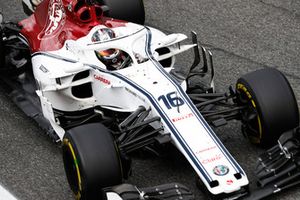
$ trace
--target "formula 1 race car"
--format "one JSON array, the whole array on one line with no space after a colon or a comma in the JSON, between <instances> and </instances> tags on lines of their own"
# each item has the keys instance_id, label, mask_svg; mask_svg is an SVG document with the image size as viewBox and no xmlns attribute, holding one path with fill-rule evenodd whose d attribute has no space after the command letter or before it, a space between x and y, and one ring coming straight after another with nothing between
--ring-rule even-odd
<instances>
[{"instance_id":1,"label":"formula 1 race car","mask_svg":"<svg viewBox=\"0 0 300 200\"><path fill-rule=\"evenodd\" d=\"M240 198L259 199L298 183L299 169L298 153L299 149L299 113L296 98L288 81L282 73L272 68L265 68L245 75L237 80L236 88L230 87L227 93L218 93L214 85L214 71L212 53L198 45L196 32L191 34L192 44L181 44L188 37L182 34L173 34L167 35L156 29L144 25L144 8L141 0L101 0L97 1L85 0L44 0L38 5L30 16L18 23L6 22L1 19L0 34L0 61L1 79L10 89L10 95L15 103L29 116L35 120L55 142L61 142L65 169L69 184L77 199L105 199L103 192L104 188L121 184L131 171L130 153L145 149L155 151L160 146L171 143L182 153L195 171L203 185L215 199L236 199ZM252 142L265 147L275 146L260 157L257 172L260 189L254 192L249 192L247 175L216 135L213 128L225 125L228 121L233 119L242 121L242 133ZM185 74L176 68L175 55L188 51L194 54L193 64L185 69ZM125 199L152 199L141 191L137 197L121 197Z\"/></svg>"}]
</instances>

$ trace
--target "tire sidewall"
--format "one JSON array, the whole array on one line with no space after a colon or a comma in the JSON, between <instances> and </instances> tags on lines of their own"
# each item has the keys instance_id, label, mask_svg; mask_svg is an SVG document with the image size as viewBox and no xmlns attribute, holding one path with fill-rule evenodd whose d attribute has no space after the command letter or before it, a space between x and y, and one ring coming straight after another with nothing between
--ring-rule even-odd
<instances>
[{"instance_id":1,"label":"tire sidewall","mask_svg":"<svg viewBox=\"0 0 300 200\"><path fill-rule=\"evenodd\" d=\"M96 138L98 145L103 147L104 144L106 147L106 154L109 154L111 160L106 161L102 160L99 162L95 160L91 161L87 154L89 154L84 147L79 146L76 143L77 138L73 136L74 130L68 131L65 136L64 143L69 142L73 148L75 153L79 169L80 176L81 182L79 191L73 191L77 197L80 196L80 199L94 199L94 196L100 196L102 192L100 188L102 188L122 183L122 171L121 164L118 152L113 138L106 128L102 125L96 125L97 129L100 129L98 134L102 134L101 136ZM91 148L98 148L93 143ZM100 159L106 158L104 157L98 154ZM106 163L112 163L113 162L114 164L110 166ZM96 166L88 166L94 163ZM98 179L103 177L103 181ZM86 132L81 134L87 134ZM102 138L102 141L98 140ZM90 154L94 154L91 151ZM95 129L95 127L92 128Z\"/></svg>"},{"instance_id":2,"label":"tire sidewall","mask_svg":"<svg viewBox=\"0 0 300 200\"><path fill-rule=\"evenodd\" d=\"M3 38L3 31L1 26L0 28L0 68L4 68L5 66L4 67L5 63L5 51L3 39L2 36Z\"/></svg>"},{"instance_id":3,"label":"tire sidewall","mask_svg":"<svg viewBox=\"0 0 300 200\"><path fill-rule=\"evenodd\" d=\"M258 116L258 122L260 119L261 125L261 137L259 143L263 146L270 146L274 144L283 132L284 132L295 127L299 124L299 118L298 107L295 95L286 77L279 71L275 69L269 68L259 70L250 74L240 78L237 82L237 90L244 92L249 92L245 95L249 98L249 102L253 101L252 105L257 112ZM239 90L238 88L241 83L247 90Z\"/></svg>"},{"instance_id":4,"label":"tire sidewall","mask_svg":"<svg viewBox=\"0 0 300 200\"><path fill-rule=\"evenodd\" d=\"M253 96L254 93L250 86L245 82L243 78L239 78L237 82L237 89L239 86L239 84L243 84L241 85L245 88L243 89L239 89L238 88L239 92L246 93L248 92L249 93L244 95L249 99L248 106L249 106L253 109L257 110L257 111L259 118L256 118L259 127L260 126L261 126L261 130L256 130L259 132L260 136L260 138L255 138L248 135L249 138L252 143L257 144L263 143L264 138L263 137L263 133L265 129L263 125L264 124L263 121L264 120L262 116L261 117L262 110L261 112L260 106L257 105L257 100L255 96ZM252 101L254 101L255 107L254 106ZM259 121L260 119L260 123Z\"/></svg>"}]
</instances>

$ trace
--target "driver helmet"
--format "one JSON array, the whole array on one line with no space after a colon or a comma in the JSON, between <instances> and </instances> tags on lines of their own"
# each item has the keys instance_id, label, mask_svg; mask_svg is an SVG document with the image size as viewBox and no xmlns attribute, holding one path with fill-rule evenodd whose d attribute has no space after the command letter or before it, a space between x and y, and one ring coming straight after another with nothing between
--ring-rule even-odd
<instances>
[{"instance_id":1,"label":"driver helmet","mask_svg":"<svg viewBox=\"0 0 300 200\"><path fill-rule=\"evenodd\" d=\"M122 64L124 60L124 57L119 49L111 48L112 49L100 50L99 51L97 50L95 51L97 58L107 66L107 68L112 70L119 69L119 68ZM113 30L109 28L100 28L102 29L98 29L93 35L92 38L92 42L96 43L98 42L102 42L110 40L114 38L116 38L116 36Z\"/></svg>"}]
</instances>

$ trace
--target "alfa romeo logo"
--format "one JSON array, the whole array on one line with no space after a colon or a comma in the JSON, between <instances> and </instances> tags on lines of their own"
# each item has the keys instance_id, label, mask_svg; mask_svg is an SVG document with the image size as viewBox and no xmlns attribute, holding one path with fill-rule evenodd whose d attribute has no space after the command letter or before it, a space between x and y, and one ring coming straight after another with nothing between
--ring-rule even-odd
<instances>
[{"instance_id":1,"label":"alfa romeo logo","mask_svg":"<svg viewBox=\"0 0 300 200\"><path fill-rule=\"evenodd\" d=\"M222 165L219 165L215 167L214 166L213 173L218 176L223 176L227 174L228 174L229 170L230 169L226 166Z\"/></svg>"}]
</instances>

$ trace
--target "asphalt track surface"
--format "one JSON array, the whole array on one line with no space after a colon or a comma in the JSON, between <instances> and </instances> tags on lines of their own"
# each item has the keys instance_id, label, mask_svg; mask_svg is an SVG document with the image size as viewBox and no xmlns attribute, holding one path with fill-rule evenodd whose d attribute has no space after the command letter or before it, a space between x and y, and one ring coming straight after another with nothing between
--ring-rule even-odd
<instances>
[{"instance_id":1,"label":"asphalt track surface","mask_svg":"<svg viewBox=\"0 0 300 200\"><path fill-rule=\"evenodd\" d=\"M212 0L144 0L146 11L146 23L160 28L169 32L178 32L189 34L192 29L197 32L202 44L207 47L213 52L216 74L216 85L219 90L225 90L229 84L234 84L237 78L246 73L254 70L270 66L274 67L284 72L293 87L299 103L300 97L300 2L296 0ZM72 200L73 196L67 184L63 168L60 148L55 145L47 138L33 121L29 119L14 105L0 86L0 183L21 200L52 200ZM128 181L139 186L148 186L170 182L180 182L190 187L198 200L207 198L196 188L194 172L187 162L176 154L161 158L137 156L134 160L133 175ZM226 126L215 130L218 135L247 173L250 181L254 183L254 175L252 171L255 165L256 157L263 151L250 144L242 135L240 129L240 123L233 121ZM18 20L23 18L20 0L0 0L0 9L8 20ZM270 199L280 199L284 200L299 199L300 187L290 190ZM184 59L185 65L190 64L190 60Z\"/></svg>"}]
</instances>

